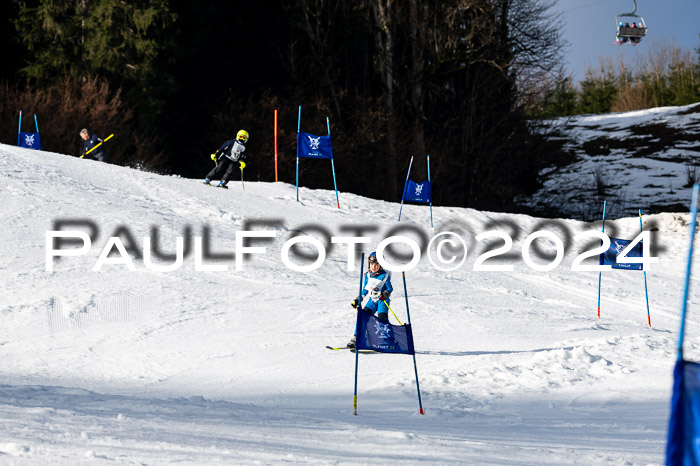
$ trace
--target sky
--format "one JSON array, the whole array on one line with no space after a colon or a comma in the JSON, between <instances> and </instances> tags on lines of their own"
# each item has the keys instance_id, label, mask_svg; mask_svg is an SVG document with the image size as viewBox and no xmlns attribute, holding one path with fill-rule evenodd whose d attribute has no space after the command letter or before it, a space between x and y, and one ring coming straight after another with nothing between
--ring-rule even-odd
<instances>
[{"instance_id":1,"label":"sky","mask_svg":"<svg viewBox=\"0 0 700 466\"><path fill-rule=\"evenodd\" d=\"M700 47L700 0L637 0L637 15L643 16L648 28L647 36L638 47L626 45L618 49L617 45L611 45L615 41L616 25L616 14L629 13L634 9L634 0L558 0L551 12L563 13L566 31L564 37L569 43L567 56L568 68L577 82L583 79L586 66L598 67L601 58L610 57L616 62L621 55L627 64L633 64L639 55L646 55L650 49L661 44L665 41L674 42L683 49L692 50Z\"/></svg>"}]
</instances>

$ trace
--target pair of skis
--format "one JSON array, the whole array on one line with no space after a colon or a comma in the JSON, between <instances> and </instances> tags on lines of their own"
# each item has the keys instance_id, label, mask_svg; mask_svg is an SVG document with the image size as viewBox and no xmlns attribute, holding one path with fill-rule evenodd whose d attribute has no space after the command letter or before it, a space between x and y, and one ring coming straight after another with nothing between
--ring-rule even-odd
<instances>
[{"instance_id":1,"label":"pair of skis","mask_svg":"<svg viewBox=\"0 0 700 466\"><path fill-rule=\"evenodd\" d=\"M326 346L327 349L336 351L345 350L349 350L354 353L357 351L361 354L375 354L379 352L372 350L366 350L362 349L358 350L357 349L353 347L343 346L345 347L338 347Z\"/></svg>"}]
</instances>

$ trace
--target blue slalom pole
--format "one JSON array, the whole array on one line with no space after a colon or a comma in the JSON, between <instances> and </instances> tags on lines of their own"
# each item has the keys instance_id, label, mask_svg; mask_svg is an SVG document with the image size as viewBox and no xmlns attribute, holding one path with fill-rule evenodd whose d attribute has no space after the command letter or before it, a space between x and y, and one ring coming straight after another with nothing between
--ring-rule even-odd
<instances>
[{"instance_id":1,"label":"blue slalom pole","mask_svg":"<svg viewBox=\"0 0 700 466\"><path fill-rule=\"evenodd\" d=\"M648 296L648 292L646 274L646 270L643 269L644 277L645 292L646 302L648 317L648 324L651 328L650 316L650 313ZM642 219L641 209L639 209L640 231L643 232Z\"/></svg>"},{"instance_id":2,"label":"blue slalom pole","mask_svg":"<svg viewBox=\"0 0 700 466\"><path fill-rule=\"evenodd\" d=\"M357 319L356 324L356 334L359 326L360 312L362 312L361 299L362 295L363 277L364 253L361 253L361 264L360 285L358 297ZM355 355L356 353L355 370L354 393L354 410L353 414L357 416L357 386L358 376L359 356L359 352L356 344L356 348Z\"/></svg>"},{"instance_id":3,"label":"blue slalom pole","mask_svg":"<svg viewBox=\"0 0 700 466\"><path fill-rule=\"evenodd\" d=\"M298 203L299 201L299 159L298 154L299 146L299 142L298 137L299 139L300 126L301 110L301 106L299 106L298 111L298 119L297 142L297 146L296 169L296 193Z\"/></svg>"},{"instance_id":4,"label":"blue slalom pole","mask_svg":"<svg viewBox=\"0 0 700 466\"><path fill-rule=\"evenodd\" d=\"M422 402L420 392L418 374L417 370L417 366L415 356L415 351L413 355L414 371L415 373L417 390L419 405L420 414L424 415L424 411L422 406ZM406 283L405 272L402 271L404 290L406 302L407 316L409 326L411 322L410 319L410 315Z\"/></svg>"},{"instance_id":5,"label":"blue slalom pole","mask_svg":"<svg viewBox=\"0 0 700 466\"><path fill-rule=\"evenodd\" d=\"M407 175L405 182L404 187L402 194L402 198L401 202L399 215L398 217L398 221L400 221L403 203L404 203L404 199L406 188L409 178L413 160L413 156L412 155L409 165Z\"/></svg>"},{"instance_id":6,"label":"blue slalom pole","mask_svg":"<svg viewBox=\"0 0 700 466\"><path fill-rule=\"evenodd\" d=\"M37 118L35 113L34 116L35 125L37 133L39 133L38 123Z\"/></svg>"},{"instance_id":7,"label":"blue slalom pole","mask_svg":"<svg viewBox=\"0 0 700 466\"><path fill-rule=\"evenodd\" d=\"M432 204L432 187L430 179L430 171L429 154L427 157L427 162L428 180L431 191L430 202L430 212L431 224L431 228L433 227L433 223Z\"/></svg>"},{"instance_id":8,"label":"blue slalom pole","mask_svg":"<svg viewBox=\"0 0 700 466\"><path fill-rule=\"evenodd\" d=\"M334 163L332 151L332 143L331 145L331 159L333 178L335 191L336 195L337 205L340 210L339 202L338 191L337 189L336 178L336 177L334 169ZM329 119L327 116L327 122L328 134L329 138L331 134L330 130L330 126Z\"/></svg>"},{"instance_id":9,"label":"blue slalom pole","mask_svg":"<svg viewBox=\"0 0 700 466\"><path fill-rule=\"evenodd\" d=\"M22 112L20 109L19 113L19 117L18 136L18 148L21 144L21 126L22 116Z\"/></svg>"},{"instance_id":10,"label":"blue slalom pole","mask_svg":"<svg viewBox=\"0 0 700 466\"><path fill-rule=\"evenodd\" d=\"M297 155L296 162L296 195L298 203L299 201L299 187L298 183L299 175L299 159Z\"/></svg>"},{"instance_id":11,"label":"blue slalom pole","mask_svg":"<svg viewBox=\"0 0 700 466\"><path fill-rule=\"evenodd\" d=\"M598 314L597 317L600 318L600 306L601 286L601 277L602 271L599 271L599 281L598 286L599 284L598 295L598 306L597 310ZM603 234L604 232L604 226L606 211L606 201L604 201L603 220L602 229Z\"/></svg>"},{"instance_id":12,"label":"blue slalom pole","mask_svg":"<svg viewBox=\"0 0 700 466\"><path fill-rule=\"evenodd\" d=\"M678 360L682 359L683 344L685 328L685 323L687 311L688 296L692 263L694 239L696 229L697 221L696 219L698 211L698 195L700 191L700 185L696 184L693 187L691 205L691 215L690 240L684 287L679 336L677 354L678 352Z\"/></svg>"}]
</instances>

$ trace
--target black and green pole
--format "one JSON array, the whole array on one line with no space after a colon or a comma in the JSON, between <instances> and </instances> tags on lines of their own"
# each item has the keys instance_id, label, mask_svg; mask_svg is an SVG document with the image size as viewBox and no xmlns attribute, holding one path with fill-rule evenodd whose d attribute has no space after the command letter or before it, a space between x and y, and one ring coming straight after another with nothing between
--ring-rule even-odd
<instances>
[{"instance_id":1,"label":"black and green pole","mask_svg":"<svg viewBox=\"0 0 700 466\"><path fill-rule=\"evenodd\" d=\"M417 369L417 365L415 355L415 348L412 355L413 357L414 369L415 373L416 381L417 392L419 405L419 410L420 414L424 415L424 411L422 405L421 395L420 394L419 381ZM408 326L411 323L408 299L407 289L406 282L405 273L406 272L402 271L404 290L406 302L407 314Z\"/></svg>"}]
</instances>

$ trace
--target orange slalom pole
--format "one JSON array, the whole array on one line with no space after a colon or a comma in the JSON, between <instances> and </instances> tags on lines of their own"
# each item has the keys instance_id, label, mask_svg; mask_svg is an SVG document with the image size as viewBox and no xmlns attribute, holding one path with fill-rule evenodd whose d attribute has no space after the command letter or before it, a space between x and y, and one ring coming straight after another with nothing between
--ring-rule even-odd
<instances>
[{"instance_id":1,"label":"orange slalom pole","mask_svg":"<svg viewBox=\"0 0 700 466\"><path fill-rule=\"evenodd\" d=\"M277 140L277 109L275 109L274 112L274 140L275 162L275 181L278 182L278 167L277 160L278 162Z\"/></svg>"}]
</instances>

